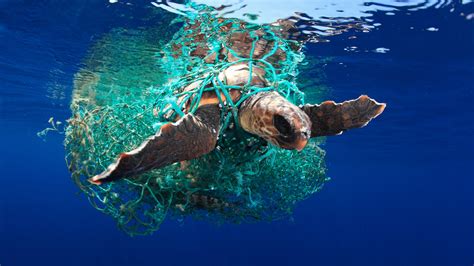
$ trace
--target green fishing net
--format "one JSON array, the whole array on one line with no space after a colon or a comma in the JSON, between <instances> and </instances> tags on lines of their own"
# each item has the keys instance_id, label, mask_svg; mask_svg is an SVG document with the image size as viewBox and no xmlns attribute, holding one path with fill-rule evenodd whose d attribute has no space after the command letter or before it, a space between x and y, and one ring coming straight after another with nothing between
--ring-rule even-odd
<instances>
[{"instance_id":1,"label":"green fishing net","mask_svg":"<svg viewBox=\"0 0 474 266\"><path fill-rule=\"evenodd\" d=\"M262 91L275 90L295 104L304 104L304 95L296 86L297 66L303 59L303 54L297 50L298 42L290 40L276 25L258 25L237 20L216 18L209 12L200 12L175 20L170 26L136 30L116 29L109 33L92 48L83 68L76 74L72 104L72 116L68 121L65 140L67 154L66 159L74 181L96 209L111 216L116 220L119 227L131 235L148 234L157 230L166 216L180 219L189 216L220 222L270 221L291 215L295 204L321 189L325 181L324 151L318 147L318 142L313 139L301 153L280 149L242 131L236 118L238 105L251 95ZM221 103L223 124L216 149L209 154L182 164L175 164L139 175L98 186L89 183L87 179L105 170L109 164L114 162L120 153L134 149L166 123L183 114L183 99L192 99L190 113L195 111L201 95L206 91L214 91L227 97ZM265 69L269 87L255 87L250 85L250 79L246 86L237 87L224 84L218 77L219 73L236 63L247 63L251 72L255 66ZM249 40L248 52L234 51L228 36L233 33ZM228 96L230 89L240 89L244 96L237 102L233 102ZM192 90L182 90L195 81L202 81ZM265 49L260 49L261 43L265 44Z\"/></svg>"}]
</instances>

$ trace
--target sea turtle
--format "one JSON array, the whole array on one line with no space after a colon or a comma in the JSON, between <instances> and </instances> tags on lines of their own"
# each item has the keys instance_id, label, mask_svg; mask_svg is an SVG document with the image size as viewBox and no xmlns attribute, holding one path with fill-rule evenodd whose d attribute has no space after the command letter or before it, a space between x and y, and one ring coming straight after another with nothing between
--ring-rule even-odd
<instances>
[{"instance_id":1,"label":"sea turtle","mask_svg":"<svg viewBox=\"0 0 474 266\"><path fill-rule=\"evenodd\" d=\"M250 57L256 59L263 58L271 64L277 65L287 57L285 50L273 48L277 45L269 38L262 38L267 33L262 30L256 30L251 34L246 31L237 31L224 35L226 46L217 51L211 51L206 44L205 35L191 31L195 49L190 52L191 56L197 57L209 62L219 59L232 63L218 73L218 81L232 87L227 95L211 90L202 93L196 110L191 111L192 98L178 98L183 107L182 113L177 119L162 126L158 132L148 138L138 147L130 151L121 153L116 161L108 166L105 171L89 179L92 184L99 184L137 175L153 169L160 168L174 163L188 161L212 152L216 147L223 123L221 114L223 110L222 102L231 101L236 102L243 97L244 87L250 85L256 87L269 87L271 82L266 78L267 71L264 65L259 63L250 64L246 61L239 60L239 56ZM267 90L253 94L242 101L237 110L238 123L242 129L252 135L257 136L278 147L291 150L303 150L311 137L338 135L349 129L362 127L383 112L385 105L363 95L356 99L343 102L326 101L319 104L296 106L275 90ZM179 92L191 91L202 85L202 79L179 89ZM219 29L223 32L229 31L230 27L223 25ZM190 26L191 30L196 28L200 25L196 23ZM282 22L281 28L291 27ZM276 34L284 35L288 30ZM273 56L264 56L271 52Z\"/></svg>"}]
</instances>

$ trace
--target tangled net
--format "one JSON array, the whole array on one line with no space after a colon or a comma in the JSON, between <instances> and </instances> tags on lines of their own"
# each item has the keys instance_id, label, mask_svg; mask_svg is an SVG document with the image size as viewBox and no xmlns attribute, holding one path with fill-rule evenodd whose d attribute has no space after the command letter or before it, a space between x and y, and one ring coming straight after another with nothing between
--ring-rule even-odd
<instances>
[{"instance_id":1,"label":"tangled net","mask_svg":"<svg viewBox=\"0 0 474 266\"><path fill-rule=\"evenodd\" d=\"M279 219L291 214L295 204L321 189L325 180L324 152L313 140L303 152L288 151L271 146L264 141L241 131L236 118L238 105L251 95L263 91L276 90L295 104L304 104L304 95L295 85L295 78L298 73L297 64L303 60L303 56L298 50L298 43L291 40L281 26L249 24L235 19L223 19L214 17L210 12L199 12L177 22L173 25L184 24L168 42L167 36L160 35L161 42L150 42L159 31L152 31L133 37L113 33L95 48L107 51L112 62L94 70L82 70L76 76L74 96L71 106L73 115L68 121L65 143L67 153L66 158L73 179L95 208L113 217L117 222L119 227L131 235L149 234L157 230L167 215L179 218L190 216L218 221L242 222ZM187 162L185 166L176 164L142 174L99 186L90 184L87 179L103 171L122 152L134 149L166 123L183 114L183 105L189 99L191 103L190 112L196 111L201 96L206 90L224 94L227 99L221 102L223 124L216 150L207 155ZM250 72L256 66L264 69L268 87L251 86L249 81L246 86L238 87L225 84L218 77L223 70L237 63L248 64ZM134 46L139 53L113 53L108 44L119 42ZM238 40L248 39L249 47L237 49L230 36L238 36ZM229 95L230 88L242 90L242 98L234 103ZM192 90L182 89L199 80L201 84Z\"/></svg>"}]
</instances>

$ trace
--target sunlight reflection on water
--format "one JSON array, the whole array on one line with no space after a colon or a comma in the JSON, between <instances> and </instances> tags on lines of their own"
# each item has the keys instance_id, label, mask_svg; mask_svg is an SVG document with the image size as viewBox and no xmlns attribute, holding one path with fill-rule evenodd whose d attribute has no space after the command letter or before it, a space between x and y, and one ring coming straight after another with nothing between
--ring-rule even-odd
<instances>
[{"instance_id":1,"label":"sunlight reflection on water","mask_svg":"<svg viewBox=\"0 0 474 266\"><path fill-rule=\"evenodd\" d=\"M408 0L404 1L384 0L380 0L376 2L368 2L361 0L322 0L317 2L309 0L292 1L291 4L284 0L223 0L195 0L190 3L201 4L214 7L216 16L237 18L258 23L271 23L281 19L287 19L298 21L298 25L303 34L311 36L308 41L315 42L325 40L320 37L336 35L354 29L366 32L382 24L375 23L371 18L375 12L385 12L386 15L395 15L397 11L412 12L419 10L431 8L443 8L453 5L450 12L456 12L456 6L459 2L448 0ZM158 0L151 3L155 6L177 14L184 15L189 12L195 12L192 6L165 0ZM460 2L461 5L467 4L473 2L473 0L465 0ZM464 14L459 14L469 19L471 14Z\"/></svg>"}]
</instances>

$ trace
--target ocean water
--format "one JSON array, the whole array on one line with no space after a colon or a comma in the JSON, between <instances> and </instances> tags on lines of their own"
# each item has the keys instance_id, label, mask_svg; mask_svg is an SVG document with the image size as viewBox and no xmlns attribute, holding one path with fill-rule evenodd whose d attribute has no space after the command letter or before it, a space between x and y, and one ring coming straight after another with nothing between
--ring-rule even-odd
<instances>
[{"instance_id":1,"label":"ocean water","mask_svg":"<svg viewBox=\"0 0 474 266\"><path fill-rule=\"evenodd\" d=\"M472 265L474 261L474 5L471 1L319 1L269 2L263 1L198 1L214 5L225 3L231 5L222 15L249 18L248 14L256 14L258 23L296 15L311 39L304 49L309 63L302 68L301 83L310 87L302 89L308 94L325 87L325 98L340 101L366 94L388 105L385 112L365 128L351 131L340 136L328 138L325 145L328 174L331 179L320 192L299 203L291 217L280 221L243 224L216 224L189 219L183 221L165 220L159 231L150 236L132 238L118 229L111 218L93 209L72 181L64 160L63 135L52 132L44 139L37 137L37 132L45 128L50 117L63 122L69 117L74 74L82 68L92 46L106 34L117 29L141 30L163 25L171 29L169 17L183 11L183 6L172 2L79 0L67 1L38 1L0 0L0 142L3 150L0 160L0 265L351 265ZM319 60L327 60L326 64L310 64ZM349 29L356 21L359 29ZM158 35L165 39L171 32Z\"/></svg>"}]
</instances>

